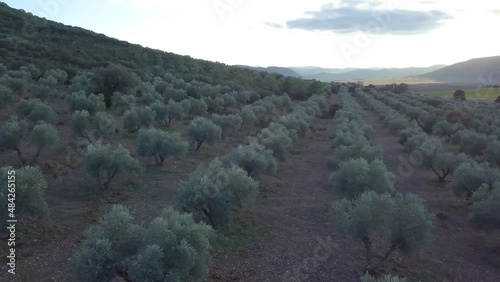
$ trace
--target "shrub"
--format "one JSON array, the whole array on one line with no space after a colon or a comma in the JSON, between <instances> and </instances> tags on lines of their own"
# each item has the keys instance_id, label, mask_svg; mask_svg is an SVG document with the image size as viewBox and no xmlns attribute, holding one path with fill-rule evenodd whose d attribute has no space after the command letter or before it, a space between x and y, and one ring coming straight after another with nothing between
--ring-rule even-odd
<instances>
[{"instance_id":1,"label":"shrub","mask_svg":"<svg viewBox=\"0 0 500 282\"><path fill-rule=\"evenodd\" d=\"M412 152L424 144L429 138L427 134L422 132L422 133L417 134L412 136L405 142L404 147L405 152L411 153Z\"/></svg>"},{"instance_id":2,"label":"shrub","mask_svg":"<svg viewBox=\"0 0 500 282\"><path fill-rule=\"evenodd\" d=\"M273 155L273 152L257 142L253 142L248 145L243 146L241 145L235 150L231 154L229 157L230 162L237 165L245 170L249 176L255 179L259 179L266 172L274 172L277 167L277 162Z\"/></svg>"},{"instance_id":3,"label":"shrub","mask_svg":"<svg viewBox=\"0 0 500 282\"><path fill-rule=\"evenodd\" d=\"M451 187L456 194L460 196L465 196L466 199L469 199L472 195L481 185L485 184L491 186L496 182L500 180L500 171L496 168L491 168L488 163L479 164L475 162L470 161L461 163L455 170L453 179L451 183Z\"/></svg>"},{"instance_id":4,"label":"shrub","mask_svg":"<svg viewBox=\"0 0 500 282\"><path fill-rule=\"evenodd\" d=\"M105 112L98 112L95 117L95 128L99 137L104 136L111 136L115 134L116 132L116 123L115 118L111 115Z\"/></svg>"},{"instance_id":5,"label":"shrub","mask_svg":"<svg viewBox=\"0 0 500 282\"><path fill-rule=\"evenodd\" d=\"M364 268L364 272L376 269L382 263L395 251L398 250L405 254L410 254L417 253L430 243L432 231L432 216L425 208L423 200L416 196L411 194L403 195L398 193L394 198L387 194L379 194L373 191L369 191L359 195L356 199L350 200L344 199L332 205L330 212L330 224L336 230L348 236L361 241L364 244L366 252L366 264ZM373 241L375 237L384 239L389 247L379 261L373 265L374 256Z\"/></svg>"},{"instance_id":6,"label":"shrub","mask_svg":"<svg viewBox=\"0 0 500 282\"><path fill-rule=\"evenodd\" d=\"M36 148L36 152L32 159L31 163L35 163L42 152L43 152L51 148L55 147L59 140L59 136L56 127L50 124L41 123L34 126L34 127L31 133L31 139Z\"/></svg>"},{"instance_id":7,"label":"shrub","mask_svg":"<svg viewBox=\"0 0 500 282\"><path fill-rule=\"evenodd\" d=\"M222 134L222 129L211 121L203 117L198 117L191 121L187 129L189 137L193 143L196 143L196 150L199 150L205 142L211 145L218 141Z\"/></svg>"},{"instance_id":8,"label":"shrub","mask_svg":"<svg viewBox=\"0 0 500 282\"><path fill-rule=\"evenodd\" d=\"M258 183L247 175L246 171L235 165L224 167L221 161L216 158L207 166L201 166L189 175L189 179L183 182L174 199L175 206L180 210L202 212L207 218L212 226L220 226L230 222L230 212L232 207L236 206L241 208L245 208L255 200L258 190Z\"/></svg>"},{"instance_id":9,"label":"shrub","mask_svg":"<svg viewBox=\"0 0 500 282\"><path fill-rule=\"evenodd\" d=\"M22 164L27 164L22 154L20 147L21 142L27 134L27 126L24 121L20 121L16 119L10 119L9 121L0 126L0 152L3 152L5 150L12 150L16 152Z\"/></svg>"},{"instance_id":10,"label":"shrub","mask_svg":"<svg viewBox=\"0 0 500 282\"><path fill-rule=\"evenodd\" d=\"M472 224L475 228L483 229L489 231L496 229L500 227L500 182L495 182L491 188L488 184L484 184L472 195L471 200L472 204L469 208L469 219Z\"/></svg>"},{"instance_id":11,"label":"shrub","mask_svg":"<svg viewBox=\"0 0 500 282\"><path fill-rule=\"evenodd\" d=\"M340 164L339 169L331 174L330 178L330 182L337 192L348 198L354 198L366 191L374 191L378 193L393 192L393 184L392 179L394 175L388 171L383 161L376 159L370 163L364 159L359 158L357 159L350 159Z\"/></svg>"},{"instance_id":12,"label":"shrub","mask_svg":"<svg viewBox=\"0 0 500 282\"><path fill-rule=\"evenodd\" d=\"M203 96L202 98L208 106L208 112L213 113L220 113L224 112L224 100L220 97L211 98L209 97Z\"/></svg>"},{"instance_id":13,"label":"shrub","mask_svg":"<svg viewBox=\"0 0 500 282\"><path fill-rule=\"evenodd\" d=\"M261 118L265 115L266 111L266 108L262 106L258 105L255 105L251 106L251 108L254 113L257 117L257 118Z\"/></svg>"},{"instance_id":14,"label":"shrub","mask_svg":"<svg viewBox=\"0 0 500 282\"><path fill-rule=\"evenodd\" d=\"M148 128L154 125L155 118L156 114L151 108L146 106L147 107L135 107L125 112L123 116L124 126L129 132L138 132L139 128L144 127Z\"/></svg>"},{"instance_id":15,"label":"shrub","mask_svg":"<svg viewBox=\"0 0 500 282\"><path fill-rule=\"evenodd\" d=\"M57 113L49 106L45 104L38 99L34 99L24 100L24 99L17 103L16 111L20 116L25 117L29 120L35 123L42 121L44 122L51 123L55 122L57 117Z\"/></svg>"},{"instance_id":16,"label":"shrub","mask_svg":"<svg viewBox=\"0 0 500 282\"><path fill-rule=\"evenodd\" d=\"M332 142L332 148L334 149L339 147L340 146L351 146L357 143L368 143L368 139L364 136L359 134L360 133L346 132L339 132L338 129Z\"/></svg>"},{"instance_id":17,"label":"shrub","mask_svg":"<svg viewBox=\"0 0 500 282\"><path fill-rule=\"evenodd\" d=\"M88 95L83 91L82 91L72 93L69 97L69 103L70 111L85 110L92 114L100 111L104 111L105 109L104 96L101 94L97 95L93 94Z\"/></svg>"},{"instance_id":18,"label":"shrub","mask_svg":"<svg viewBox=\"0 0 500 282\"><path fill-rule=\"evenodd\" d=\"M465 91L461 90L456 90L453 95L453 97L455 100L464 101L466 100L465 93Z\"/></svg>"},{"instance_id":19,"label":"shrub","mask_svg":"<svg viewBox=\"0 0 500 282\"><path fill-rule=\"evenodd\" d=\"M212 121L218 126L220 127L222 131L221 136L222 140L224 140L226 136L232 134L236 131L240 129L242 124L242 118L238 115L235 114L231 115L220 115L214 114L212 117Z\"/></svg>"},{"instance_id":20,"label":"shrub","mask_svg":"<svg viewBox=\"0 0 500 282\"><path fill-rule=\"evenodd\" d=\"M47 188L47 183L40 168L35 166L25 166L19 169L15 169L9 166L0 168L0 180L5 184L0 186L0 199L3 207L0 211L0 219L2 222L0 226L7 227L3 225L9 220L7 205L10 201L7 197L8 193L8 180L15 180L15 192L16 196L15 201L15 211L16 215L27 214L38 217L40 219L45 219L48 215L48 208L45 195Z\"/></svg>"},{"instance_id":21,"label":"shrub","mask_svg":"<svg viewBox=\"0 0 500 282\"><path fill-rule=\"evenodd\" d=\"M147 156L154 155L156 165L163 165L165 159L170 156L182 157L187 151L188 147L187 143L183 141L179 133L171 133L156 129L141 129L139 132L137 142L137 153L141 156Z\"/></svg>"},{"instance_id":22,"label":"shrub","mask_svg":"<svg viewBox=\"0 0 500 282\"><path fill-rule=\"evenodd\" d=\"M241 104L247 104L250 98L249 91L237 91L239 92L234 92L233 94L236 101Z\"/></svg>"},{"instance_id":23,"label":"shrub","mask_svg":"<svg viewBox=\"0 0 500 282\"><path fill-rule=\"evenodd\" d=\"M87 147L87 148L83 158L85 169L90 176L95 177L99 185L101 185L105 188L107 188L111 182L116 176L133 173L140 172L142 168L137 160L136 160L129 154L128 150L119 145L119 146L113 149L110 145L92 144Z\"/></svg>"}]
</instances>

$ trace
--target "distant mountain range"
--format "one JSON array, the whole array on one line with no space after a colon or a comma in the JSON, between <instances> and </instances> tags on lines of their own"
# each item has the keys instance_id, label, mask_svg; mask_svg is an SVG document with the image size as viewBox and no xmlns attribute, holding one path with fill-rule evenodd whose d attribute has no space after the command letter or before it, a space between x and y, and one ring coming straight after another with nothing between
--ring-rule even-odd
<instances>
[{"instance_id":1,"label":"distant mountain range","mask_svg":"<svg viewBox=\"0 0 500 282\"><path fill-rule=\"evenodd\" d=\"M429 67L389 68L356 69L354 68L324 68L311 66L307 67L278 67L274 66L265 68L261 67L240 66L256 70L281 74L286 76L301 77L305 79L314 79L326 82L352 80L363 80L391 78L407 78L426 79L446 83L459 83L468 84L473 83L492 84L496 84L500 83L500 56L491 57L478 58L454 64L449 66L443 65L436 65Z\"/></svg>"},{"instance_id":2,"label":"distant mountain range","mask_svg":"<svg viewBox=\"0 0 500 282\"><path fill-rule=\"evenodd\" d=\"M420 75L420 77L427 78L442 82L455 83L470 83L487 85L500 83L500 56L493 57L486 57L473 59L455 64L424 74Z\"/></svg>"}]
</instances>

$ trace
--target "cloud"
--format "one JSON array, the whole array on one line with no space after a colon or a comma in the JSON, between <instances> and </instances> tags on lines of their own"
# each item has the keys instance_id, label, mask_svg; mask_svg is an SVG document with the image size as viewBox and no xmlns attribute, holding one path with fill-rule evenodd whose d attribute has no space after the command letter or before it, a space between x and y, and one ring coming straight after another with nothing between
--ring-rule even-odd
<instances>
[{"instance_id":1,"label":"cloud","mask_svg":"<svg viewBox=\"0 0 500 282\"><path fill-rule=\"evenodd\" d=\"M284 28L284 25L283 24L268 22L264 22L264 24L270 27L275 28Z\"/></svg>"},{"instance_id":2,"label":"cloud","mask_svg":"<svg viewBox=\"0 0 500 282\"><path fill-rule=\"evenodd\" d=\"M445 19L452 19L449 15L441 11L436 10L426 11L419 11L399 9L377 9L368 7L350 6L343 5L336 7L329 5L323 5L319 11L311 11L305 12L304 16L300 18L287 21L286 26L291 29L300 29L312 31L321 30L333 31L337 33L350 33L358 31L362 31L373 34L417 34L426 33L439 27Z\"/></svg>"}]
</instances>

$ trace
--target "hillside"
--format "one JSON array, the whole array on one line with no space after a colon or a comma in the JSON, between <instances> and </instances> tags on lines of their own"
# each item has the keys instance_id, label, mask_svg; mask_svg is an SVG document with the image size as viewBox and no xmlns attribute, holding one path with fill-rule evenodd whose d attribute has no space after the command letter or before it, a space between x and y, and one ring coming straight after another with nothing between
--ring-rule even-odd
<instances>
[{"instance_id":1,"label":"hillside","mask_svg":"<svg viewBox=\"0 0 500 282\"><path fill-rule=\"evenodd\" d=\"M479 80L480 76L484 78L487 84L495 84L500 82L500 56L496 56L494 57L477 58L455 64L421 75L423 77L443 82L452 83L462 83L485 84L485 82Z\"/></svg>"},{"instance_id":2,"label":"hillside","mask_svg":"<svg viewBox=\"0 0 500 282\"><path fill-rule=\"evenodd\" d=\"M267 67L257 67L241 65L237 65L237 67L247 68L249 69L270 73L293 77L301 77L301 74L295 71L290 68L273 66Z\"/></svg>"},{"instance_id":3,"label":"hillside","mask_svg":"<svg viewBox=\"0 0 500 282\"><path fill-rule=\"evenodd\" d=\"M211 62L144 47L115 39L110 37L77 27L68 26L34 16L21 10L13 9L0 1L0 63L5 65L9 69L17 69L28 64L34 64L42 73L47 70L57 68L68 72L69 80L82 70L93 70L113 64L121 64L142 78L145 71L150 75L155 76L166 71L185 81L199 81L214 85L225 85L235 90L241 90L247 88L255 89L259 94L281 93L285 92L294 97L302 99L310 93L315 92L321 87L318 81L306 81L296 78L262 72L215 62Z\"/></svg>"},{"instance_id":4,"label":"hillside","mask_svg":"<svg viewBox=\"0 0 500 282\"><path fill-rule=\"evenodd\" d=\"M303 76L304 78L309 79L315 79L326 82L348 80L356 80L375 79L386 78L403 77L419 75L433 71L437 70L444 67L443 65L435 65L435 66L420 68L416 67L402 68L374 69L359 69L345 72L341 73L333 73L325 72L307 75Z\"/></svg>"}]
</instances>

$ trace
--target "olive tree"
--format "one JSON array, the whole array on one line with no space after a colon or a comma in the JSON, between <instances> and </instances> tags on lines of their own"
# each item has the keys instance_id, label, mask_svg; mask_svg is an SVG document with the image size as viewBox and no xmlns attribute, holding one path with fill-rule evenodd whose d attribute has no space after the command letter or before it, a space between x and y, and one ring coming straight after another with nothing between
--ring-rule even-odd
<instances>
[{"instance_id":1,"label":"olive tree","mask_svg":"<svg viewBox=\"0 0 500 282\"><path fill-rule=\"evenodd\" d=\"M259 133L258 138L259 143L265 147L273 152L274 157L281 161L286 160L287 155L289 151L293 148L294 141L290 136L287 129L281 130L274 130L274 131L269 128L265 128Z\"/></svg>"},{"instance_id":2,"label":"olive tree","mask_svg":"<svg viewBox=\"0 0 500 282\"><path fill-rule=\"evenodd\" d=\"M85 91L79 91L71 94L68 99L69 107L72 112L79 110L85 110L92 114L100 111L104 111L106 109L104 100L104 96L101 94L95 95L97 94L91 94L87 95Z\"/></svg>"},{"instance_id":3,"label":"olive tree","mask_svg":"<svg viewBox=\"0 0 500 282\"><path fill-rule=\"evenodd\" d=\"M3 152L5 150L11 150L16 152L22 164L26 164L26 161L23 156L20 146L22 141L25 137L27 133L27 124L22 120L20 121L15 118L13 118L8 121L0 126L0 152Z\"/></svg>"},{"instance_id":4,"label":"olive tree","mask_svg":"<svg viewBox=\"0 0 500 282\"><path fill-rule=\"evenodd\" d=\"M7 203L9 203L7 195L9 194L7 183L13 183L7 180L15 180L15 193L16 197L15 202L15 206L16 214L28 214L36 217L40 219L45 219L49 214L46 198L47 182L40 168L36 166L24 166L18 169L8 166L0 167L0 180L5 184L0 186L0 200L3 204L3 207L0 211L0 218L1 222L0 226L4 227L4 225L7 221L7 219L13 219L8 217Z\"/></svg>"},{"instance_id":5,"label":"olive tree","mask_svg":"<svg viewBox=\"0 0 500 282\"><path fill-rule=\"evenodd\" d=\"M489 231L500 228L500 180L492 185L484 184L479 187L472 195L471 200L471 204L469 208L469 220L475 228L483 229Z\"/></svg>"},{"instance_id":6,"label":"olive tree","mask_svg":"<svg viewBox=\"0 0 500 282\"><path fill-rule=\"evenodd\" d=\"M363 272L366 273L377 268L395 251L399 251L405 254L412 254L420 252L431 242L433 217L426 209L422 199L412 194L398 194L394 197L388 194L379 194L374 191L368 191L361 194L355 199L344 199L332 205L330 212L330 223L333 229L363 243L366 252ZM388 248L377 262L375 261L374 238L382 239Z\"/></svg>"},{"instance_id":7,"label":"olive tree","mask_svg":"<svg viewBox=\"0 0 500 282\"><path fill-rule=\"evenodd\" d=\"M112 104L112 109L118 112L118 113L122 114L126 111L132 109L136 104L136 97L132 95L125 95L121 93L118 92L114 92L111 98Z\"/></svg>"},{"instance_id":8,"label":"olive tree","mask_svg":"<svg viewBox=\"0 0 500 282\"><path fill-rule=\"evenodd\" d=\"M70 120L70 125L71 131L74 136L82 137L89 141L90 143L94 143L98 140L103 136L111 136L116 133L116 129L115 120L113 116L107 113L103 112L97 113L95 117L92 117L89 112L85 110L75 111L72 116Z\"/></svg>"},{"instance_id":9,"label":"olive tree","mask_svg":"<svg viewBox=\"0 0 500 282\"><path fill-rule=\"evenodd\" d=\"M468 161L460 164L455 170L453 179L451 183L451 186L454 192L459 196L466 197L464 198L469 199L480 186L484 184L491 186L496 182L500 180L500 171L496 168L491 166L487 163L479 163L472 161Z\"/></svg>"},{"instance_id":10,"label":"olive tree","mask_svg":"<svg viewBox=\"0 0 500 282\"><path fill-rule=\"evenodd\" d=\"M89 175L96 178L98 184L106 189L115 178L115 177L121 175L126 175L132 173L137 173L142 171L142 168L139 162L131 156L128 150L119 145L118 147L114 148L109 145L103 145L98 143L96 144L92 144L88 146L84 154L83 160L85 169Z\"/></svg>"},{"instance_id":11,"label":"olive tree","mask_svg":"<svg viewBox=\"0 0 500 282\"><path fill-rule=\"evenodd\" d=\"M330 178L330 183L335 189L339 193L343 196L351 199L356 197L366 191L374 191L378 193L389 193L393 191L393 181L394 175L388 171L383 161L376 159L374 161L370 162L362 158L358 158L356 159L350 159L340 164L339 169L331 173Z\"/></svg>"},{"instance_id":12,"label":"olive tree","mask_svg":"<svg viewBox=\"0 0 500 282\"><path fill-rule=\"evenodd\" d=\"M54 123L57 117L57 114L49 105L45 104L38 99L32 99L26 100L24 99L17 103L16 111L21 117L25 117L34 123L40 122L41 121L49 123Z\"/></svg>"},{"instance_id":13,"label":"olive tree","mask_svg":"<svg viewBox=\"0 0 500 282\"><path fill-rule=\"evenodd\" d=\"M36 163L38 158L42 152L50 149L55 147L59 141L59 137L57 129L54 125L43 123L41 123L34 126L31 133L31 140L33 144L34 144L36 148L36 152L32 159L31 163Z\"/></svg>"},{"instance_id":14,"label":"olive tree","mask_svg":"<svg viewBox=\"0 0 500 282\"><path fill-rule=\"evenodd\" d=\"M129 132L136 132L142 127L148 128L154 125L156 113L150 107L146 106L147 107L135 107L131 109L126 111L122 118L123 118L124 126Z\"/></svg>"},{"instance_id":15,"label":"olive tree","mask_svg":"<svg viewBox=\"0 0 500 282\"><path fill-rule=\"evenodd\" d=\"M233 207L245 208L254 201L258 192L258 182L249 177L246 171L235 165L225 166L217 157L207 166L200 166L193 172L189 176L188 180L183 182L174 199L174 203L177 209L184 211L194 211L203 213L207 218L212 226L220 226L230 222L230 212Z\"/></svg>"},{"instance_id":16,"label":"olive tree","mask_svg":"<svg viewBox=\"0 0 500 282\"><path fill-rule=\"evenodd\" d=\"M167 109L168 125L170 125L172 120L181 121L183 117L185 112L184 109L180 103L176 102L173 100L169 100L168 104L167 105Z\"/></svg>"},{"instance_id":17,"label":"olive tree","mask_svg":"<svg viewBox=\"0 0 500 282\"><path fill-rule=\"evenodd\" d=\"M135 224L130 212L124 206L114 205L110 211L101 217L98 222L87 231L86 238L82 246L73 256L73 265L77 278L82 281L107 281L115 279L121 279L133 281L193 281L200 282L205 280L208 274L208 267L211 259L210 255L211 243L215 237L213 230L210 226L202 223L196 223L190 214L179 212L170 207L165 208L161 216L156 218L146 227Z\"/></svg>"},{"instance_id":18,"label":"olive tree","mask_svg":"<svg viewBox=\"0 0 500 282\"><path fill-rule=\"evenodd\" d=\"M190 103L189 113L192 117L197 116L201 116L206 115L208 111L208 107L207 103L202 100L191 98L189 99Z\"/></svg>"},{"instance_id":19,"label":"olive tree","mask_svg":"<svg viewBox=\"0 0 500 282\"><path fill-rule=\"evenodd\" d=\"M249 176L255 179L259 179L266 172L274 172L277 167L277 161L273 155L273 152L257 142L253 142L247 145L239 145L229 156L229 161L237 165L245 170Z\"/></svg>"},{"instance_id":20,"label":"olive tree","mask_svg":"<svg viewBox=\"0 0 500 282\"><path fill-rule=\"evenodd\" d=\"M242 126L247 127L252 127L254 124L257 118L255 114L249 106L244 106L241 111L240 114L240 116L242 120Z\"/></svg>"},{"instance_id":21,"label":"olive tree","mask_svg":"<svg viewBox=\"0 0 500 282\"><path fill-rule=\"evenodd\" d=\"M236 131L240 129L242 124L242 118L238 115L234 114L230 115L219 115L216 114L212 115L212 120L215 124L221 128L221 136L222 140L224 140L226 136L232 134Z\"/></svg>"},{"instance_id":22,"label":"olive tree","mask_svg":"<svg viewBox=\"0 0 500 282\"><path fill-rule=\"evenodd\" d=\"M2 85L0 85L0 108L1 108L14 101L14 91L10 88L6 86Z\"/></svg>"},{"instance_id":23,"label":"olive tree","mask_svg":"<svg viewBox=\"0 0 500 282\"><path fill-rule=\"evenodd\" d=\"M383 152L382 148L378 146L372 145L366 142L358 142L349 146L342 145L336 148L333 157L328 158L327 165L331 171L337 170L339 168L340 164L351 159L362 158L371 163L376 159L383 160Z\"/></svg>"},{"instance_id":24,"label":"olive tree","mask_svg":"<svg viewBox=\"0 0 500 282\"><path fill-rule=\"evenodd\" d=\"M180 133L174 132L176 133L167 132L157 129L141 129L139 132L137 142L137 153L141 156L154 156L156 165L163 165L165 159L170 156L182 157L187 152L188 144L182 140Z\"/></svg>"},{"instance_id":25,"label":"olive tree","mask_svg":"<svg viewBox=\"0 0 500 282\"><path fill-rule=\"evenodd\" d=\"M220 140L222 133L222 129L218 126L208 119L203 117L198 117L191 121L187 129L188 135L192 143L196 144L196 150L199 150L205 142L211 145Z\"/></svg>"}]
</instances>

